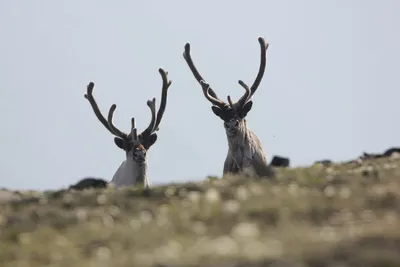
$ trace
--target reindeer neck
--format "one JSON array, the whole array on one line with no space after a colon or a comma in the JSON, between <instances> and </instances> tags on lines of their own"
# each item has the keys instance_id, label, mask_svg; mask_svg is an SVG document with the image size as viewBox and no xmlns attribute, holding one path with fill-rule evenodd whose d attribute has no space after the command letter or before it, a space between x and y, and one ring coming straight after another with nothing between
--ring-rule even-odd
<instances>
[{"instance_id":1,"label":"reindeer neck","mask_svg":"<svg viewBox=\"0 0 400 267\"><path fill-rule=\"evenodd\" d=\"M250 133L247 125L247 121L244 119L242 121L238 131L237 131L235 135L230 135L227 133L228 144L230 149L236 150L237 148L242 147L242 148L248 144L249 135Z\"/></svg>"},{"instance_id":2,"label":"reindeer neck","mask_svg":"<svg viewBox=\"0 0 400 267\"><path fill-rule=\"evenodd\" d=\"M144 185L146 188L148 185L148 167L147 162L142 163L138 163L134 162L134 167L135 171L134 173L135 177L136 185Z\"/></svg>"},{"instance_id":3,"label":"reindeer neck","mask_svg":"<svg viewBox=\"0 0 400 267\"><path fill-rule=\"evenodd\" d=\"M113 177L112 181L117 187L126 186L134 186L140 184L148 185L147 169L147 162L141 163L136 163L132 158L128 157L121 165Z\"/></svg>"}]
</instances>

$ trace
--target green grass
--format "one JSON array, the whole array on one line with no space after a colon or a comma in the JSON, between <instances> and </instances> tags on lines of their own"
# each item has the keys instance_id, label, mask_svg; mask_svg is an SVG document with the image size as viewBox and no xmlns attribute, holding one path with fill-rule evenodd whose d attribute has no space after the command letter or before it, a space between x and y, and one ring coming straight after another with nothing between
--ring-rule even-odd
<instances>
[{"instance_id":1,"label":"green grass","mask_svg":"<svg viewBox=\"0 0 400 267\"><path fill-rule=\"evenodd\" d=\"M400 267L400 157L388 158L328 166L316 165L305 168L279 169L275 180L248 179L240 177L209 178L200 183L189 183L155 187L151 191L129 188L117 190L113 188L63 192L22 192L0 191L0 261L4 267L21 266L150 266L167 267L184 266L242 267L268 266L271 262L278 266L391 266Z\"/></svg>"}]
</instances>

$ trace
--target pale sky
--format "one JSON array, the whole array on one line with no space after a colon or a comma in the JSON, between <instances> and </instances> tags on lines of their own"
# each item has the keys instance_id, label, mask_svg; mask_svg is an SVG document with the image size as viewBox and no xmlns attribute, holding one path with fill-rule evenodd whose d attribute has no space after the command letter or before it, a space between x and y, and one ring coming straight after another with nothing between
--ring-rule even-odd
<instances>
[{"instance_id":1,"label":"pale sky","mask_svg":"<svg viewBox=\"0 0 400 267\"><path fill-rule=\"evenodd\" d=\"M51 0L33 1L0 0L0 106L2 116L0 186L12 189L55 189L68 186L87 176L102 178L109 181L125 157L124 152L116 147L112 136L97 119L84 95L89 81L95 82L94 95L104 115L113 103L117 104L114 122L120 129L129 131L131 117L135 117L140 132L147 126L151 117L146 101L156 96L159 105L162 84L158 68L166 68L173 83L170 88L167 106L156 143L149 151L149 174L152 184L202 180L208 175L221 175L227 151L227 143L222 121L212 113L210 104L205 98L182 56L186 41L191 43L193 60L203 76L224 101L229 93L236 101L243 92L239 79L251 85L258 71L260 50L257 38L262 35L270 44L264 79L253 98L254 105L247 117L249 126L260 138L268 155L289 156L292 166L308 165L318 159L327 158L337 161L352 159L364 151L380 152L391 146L399 146L400 126L394 120L400 116L398 105L400 94L399 66L400 58L400 0L348 0L326 1L317 0L197 1L130 1L80 0L58 1Z\"/></svg>"}]
</instances>

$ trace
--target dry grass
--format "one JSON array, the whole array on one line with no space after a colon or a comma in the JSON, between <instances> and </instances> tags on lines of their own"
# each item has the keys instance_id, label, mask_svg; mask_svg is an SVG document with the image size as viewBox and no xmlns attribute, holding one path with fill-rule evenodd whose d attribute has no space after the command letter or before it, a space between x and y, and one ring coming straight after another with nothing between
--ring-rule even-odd
<instances>
[{"instance_id":1,"label":"dry grass","mask_svg":"<svg viewBox=\"0 0 400 267\"><path fill-rule=\"evenodd\" d=\"M284 169L278 170L277 178L273 181L226 177L222 179L208 179L201 183L189 183L155 187L151 191L129 188L118 190L114 188L80 191L58 192L20 192L0 191L0 261L4 267L41 266L156 266L160 267L191 266L229 267L282 266L363 266L400 266L400 160L396 155L389 158L329 166L315 165L308 168Z\"/></svg>"}]
</instances>

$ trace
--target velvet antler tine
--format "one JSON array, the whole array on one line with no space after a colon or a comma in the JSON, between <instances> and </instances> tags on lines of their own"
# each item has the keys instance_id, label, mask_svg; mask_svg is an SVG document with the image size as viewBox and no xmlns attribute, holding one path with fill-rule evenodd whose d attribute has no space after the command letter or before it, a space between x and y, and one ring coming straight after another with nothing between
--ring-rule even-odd
<instances>
[{"instance_id":1,"label":"velvet antler tine","mask_svg":"<svg viewBox=\"0 0 400 267\"><path fill-rule=\"evenodd\" d=\"M162 118L166 108L168 91L169 88L172 83L172 81L170 80L168 80L168 72L167 72L161 68L159 70L160 76L161 74L163 84L162 86L161 101L159 109L157 113L156 120L154 127L151 132L158 131L160 122L161 122Z\"/></svg>"},{"instance_id":2,"label":"velvet antler tine","mask_svg":"<svg viewBox=\"0 0 400 267\"><path fill-rule=\"evenodd\" d=\"M92 83L91 81L87 86L87 92L84 96L89 102L95 114L98 119L103 125L110 133L114 134L112 130L110 129L106 119L105 118L102 114L97 104L93 95L94 85L93 81Z\"/></svg>"},{"instance_id":3,"label":"velvet antler tine","mask_svg":"<svg viewBox=\"0 0 400 267\"><path fill-rule=\"evenodd\" d=\"M227 105L223 101L219 99L214 91L210 86L208 83L206 83L204 79L200 74L195 65L193 62L190 52L190 44L186 42L185 48L185 52L184 50L183 56L189 67L193 75L198 82L201 86L203 91L203 93L207 100L209 100L212 104L221 107L219 108L223 108Z\"/></svg>"},{"instance_id":4,"label":"velvet antler tine","mask_svg":"<svg viewBox=\"0 0 400 267\"><path fill-rule=\"evenodd\" d=\"M151 120L149 125L141 134L142 137L146 139L149 135L150 136L154 127L155 121L156 120L155 105L156 100L154 97L151 102L149 99L147 102L147 106L150 108L151 112Z\"/></svg>"},{"instance_id":5,"label":"velvet antler tine","mask_svg":"<svg viewBox=\"0 0 400 267\"><path fill-rule=\"evenodd\" d=\"M114 103L110 108L108 115L108 121L107 119L108 125L111 130L115 135L120 137L122 138L126 138L127 136L126 134L121 131L116 127L114 125L112 119L113 121L114 110L115 112L116 106Z\"/></svg>"}]
</instances>

